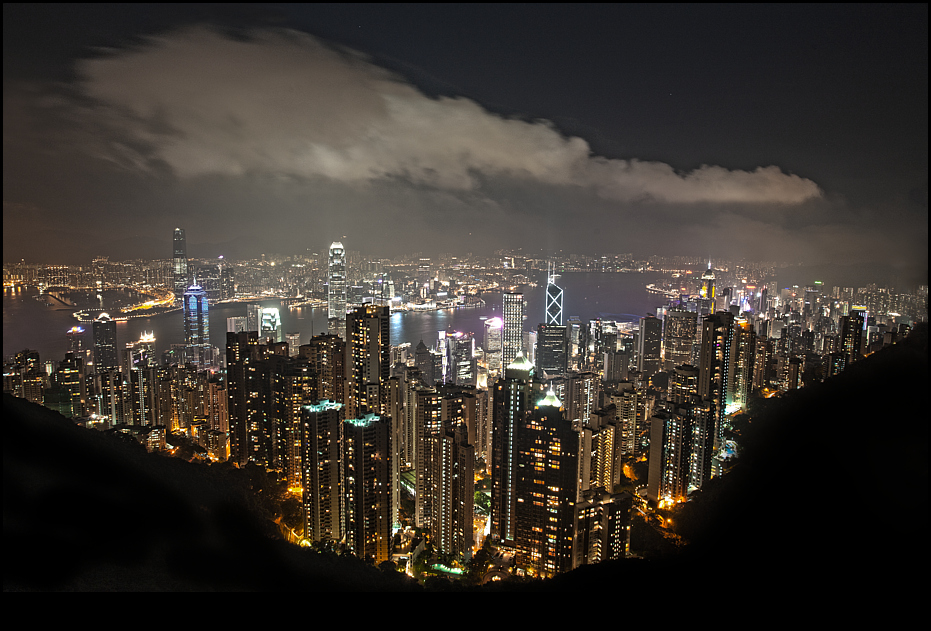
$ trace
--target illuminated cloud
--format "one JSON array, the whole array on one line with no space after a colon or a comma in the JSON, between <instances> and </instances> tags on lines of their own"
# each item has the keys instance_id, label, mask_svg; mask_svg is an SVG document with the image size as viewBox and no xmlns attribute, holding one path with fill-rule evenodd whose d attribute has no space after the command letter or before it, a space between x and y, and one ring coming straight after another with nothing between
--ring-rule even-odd
<instances>
[{"instance_id":1,"label":"illuminated cloud","mask_svg":"<svg viewBox=\"0 0 931 631\"><path fill-rule=\"evenodd\" d=\"M507 177L569 187L581 187L609 200L674 203L765 203L796 204L822 195L816 183L769 166L746 172L709 165L683 174L664 163L594 157L586 140L564 136L546 120L529 122L501 117L464 98L429 98L401 79L352 52L333 49L304 34L287 31L262 31L247 41L230 39L207 29L194 29L150 39L144 46L81 62L81 90L96 103L88 114L123 141L110 143L104 156L134 170L164 163L179 177L261 174L292 178L324 177L341 183L362 184L378 180L400 180L449 192L479 190L482 178Z\"/></svg>"}]
</instances>

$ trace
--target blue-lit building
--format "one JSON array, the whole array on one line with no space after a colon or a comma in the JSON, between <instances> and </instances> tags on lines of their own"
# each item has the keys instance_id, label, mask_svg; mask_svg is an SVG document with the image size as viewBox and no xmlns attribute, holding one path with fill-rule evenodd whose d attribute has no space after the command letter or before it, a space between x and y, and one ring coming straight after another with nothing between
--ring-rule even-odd
<instances>
[{"instance_id":1,"label":"blue-lit building","mask_svg":"<svg viewBox=\"0 0 931 631\"><path fill-rule=\"evenodd\" d=\"M556 325L558 326L563 324L563 303L564 293L562 288L558 287L555 283L555 274L548 272L546 292L545 320L544 323L548 325Z\"/></svg>"}]
</instances>

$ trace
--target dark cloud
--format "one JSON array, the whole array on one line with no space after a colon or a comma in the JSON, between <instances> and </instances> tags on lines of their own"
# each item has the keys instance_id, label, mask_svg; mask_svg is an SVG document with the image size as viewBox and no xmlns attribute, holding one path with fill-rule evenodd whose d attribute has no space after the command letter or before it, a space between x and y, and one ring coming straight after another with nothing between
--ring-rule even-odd
<instances>
[{"instance_id":1,"label":"dark cloud","mask_svg":"<svg viewBox=\"0 0 931 631\"><path fill-rule=\"evenodd\" d=\"M506 246L583 251L743 255L754 258L821 260L832 257L911 257L920 262L926 248L913 235L927 235L926 189L911 184L894 199L870 205L824 185L816 169L800 172L798 157L781 161L786 145L804 140L802 127L782 136L779 153L758 146L764 136L718 139L708 146L690 135L682 152L671 150L671 129L700 128L709 120L677 97L650 119L624 121L650 130L659 139L654 150L620 153L629 143L580 115L568 128L535 118L532 104L519 114L504 114L453 90L460 83L396 58L390 70L368 56L294 30L267 28L230 34L209 26L182 26L170 19L170 28L149 28L82 55L64 81L28 80L21 71L4 83L4 245L10 253L39 254L43 249L7 235L9 225L27 231L31 221L20 209L40 210L49 244L56 230L82 236L58 245L54 253L86 259L122 242L141 256L167 257L166 235L177 225L186 226L193 255L213 256L226 247L244 254L313 250L343 236L349 247L384 256L406 251L487 251ZM642 94L606 84L619 120L632 116L625 100L642 102ZM718 117L750 113L763 103L749 93ZM787 109L786 117L760 127L770 134L803 117L804 109ZM614 150L611 156L596 155L591 143ZM788 70L780 72L781 87L791 91ZM423 91L424 76L443 89ZM914 214L915 200L925 199L923 213ZM876 180L886 177L876 156ZM823 173L842 170L833 162Z\"/></svg>"}]
</instances>

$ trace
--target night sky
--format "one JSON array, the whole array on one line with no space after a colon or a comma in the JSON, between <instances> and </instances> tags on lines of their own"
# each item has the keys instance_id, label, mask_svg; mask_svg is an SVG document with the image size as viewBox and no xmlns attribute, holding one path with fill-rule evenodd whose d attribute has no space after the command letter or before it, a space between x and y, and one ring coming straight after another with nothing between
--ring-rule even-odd
<instances>
[{"instance_id":1,"label":"night sky","mask_svg":"<svg viewBox=\"0 0 931 631\"><path fill-rule=\"evenodd\" d=\"M264 253L320 251L337 239L367 255L489 253L500 248L572 252L683 255L882 265L912 281L927 282L928 90L927 5L259 5L6 5L4 16L4 261L83 263L95 256L168 258L173 228L186 227L190 257L249 257Z\"/></svg>"}]
</instances>

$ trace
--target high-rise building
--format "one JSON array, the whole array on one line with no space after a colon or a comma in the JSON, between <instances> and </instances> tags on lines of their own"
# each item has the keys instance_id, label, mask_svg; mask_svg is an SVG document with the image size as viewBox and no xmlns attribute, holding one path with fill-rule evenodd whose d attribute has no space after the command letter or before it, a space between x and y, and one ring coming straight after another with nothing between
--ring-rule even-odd
<instances>
[{"instance_id":1,"label":"high-rise building","mask_svg":"<svg viewBox=\"0 0 931 631\"><path fill-rule=\"evenodd\" d=\"M584 493L576 507L574 558L573 567L605 561L625 558L629 555L630 541L630 519L632 507L632 496L626 492L612 494L608 491L593 490Z\"/></svg>"},{"instance_id":2,"label":"high-rise building","mask_svg":"<svg viewBox=\"0 0 931 631\"><path fill-rule=\"evenodd\" d=\"M715 282L715 276L712 268L711 267L711 262L709 259L708 267L701 277L701 287L699 293L701 299L714 301L716 297Z\"/></svg>"},{"instance_id":3,"label":"high-rise building","mask_svg":"<svg viewBox=\"0 0 931 631\"><path fill-rule=\"evenodd\" d=\"M247 318L244 316L227 317L227 332L237 333L247 331Z\"/></svg>"},{"instance_id":4,"label":"high-rise building","mask_svg":"<svg viewBox=\"0 0 931 631\"><path fill-rule=\"evenodd\" d=\"M83 415L84 406L86 401L86 394L83 356L74 353L69 350L52 375L52 387L44 393L45 406L56 410L63 415L70 418Z\"/></svg>"},{"instance_id":5,"label":"high-rise building","mask_svg":"<svg viewBox=\"0 0 931 631\"><path fill-rule=\"evenodd\" d=\"M347 273L345 251L342 242L333 242L329 250L328 273L328 332L345 338L346 334L345 328L347 305Z\"/></svg>"},{"instance_id":6,"label":"high-rise building","mask_svg":"<svg viewBox=\"0 0 931 631\"><path fill-rule=\"evenodd\" d=\"M284 341L279 309L275 307L261 309L261 316L259 334L259 340L266 339L271 343L275 343Z\"/></svg>"},{"instance_id":7,"label":"high-rise building","mask_svg":"<svg viewBox=\"0 0 931 631\"><path fill-rule=\"evenodd\" d=\"M564 293L562 288L558 287L555 283L555 274L548 270L546 293L545 324L560 326L563 324L563 303Z\"/></svg>"},{"instance_id":8,"label":"high-rise building","mask_svg":"<svg viewBox=\"0 0 931 631\"><path fill-rule=\"evenodd\" d=\"M841 343L840 351L846 355L846 366L860 359L863 340L863 331L865 324L865 312L860 309L852 309L848 315L841 317Z\"/></svg>"},{"instance_id":9,"label":"high-rise building","mask_svg":"<svg viewBox=\"0 0 931 631\"><path fill-rule=\"evenodd\" d=\"M502 350L502 365L506 367L513 363L518 354L522 352L522 332L524 313L523 293L503 293L502 298L503 329Z\"/></svg>"},{"instance_id":10,"label":"high-rise building","mask_svg":"<svg viewBox=\"0 0 931 631\"><path fill-rule=\"evenodd\" d=\"M426 346L421 339L415 350L415 366L420 370L422 379L426 385L433 386L435 382L435 377L436 367L433 353Z\"/></svg>"},{"instance_id":11,"label":"high-rise building","mask_svg":"<svg viewBox=\"0 0 931 631\"><path fill-rule=\"evenodd\" d=\"M662 328L663 321L651 315L641 319L638 340L638 370L642 373L644 380L661 370Z\"/></svg>"},{"instance_id":12,"label":"high-rise building","mask_svg":"<svg viewBox=\"0 0 931 631\"><path fill-rule=\"evenodd\" d=\"M516 535L516 502L515 489L517 475L516 440L519 425L523 423L529 408L533 385L532 381L533 365L521 354L505 368L504 376L496 382L493 393L491 474L492 480L491 513L491 535L506 546L513 546Z\"/></svg>"},{"instance_id":13,"label":"high-rise building","mask_svg":"<svg viewBox=\"0 0 931 631\"><path fill-rule=\"evenodd\" d=\"M76 357L80 357L86 360L84 336L85 330L79 326L74 326L69 329L67 333L68 343L68 351L74 353Z\"/></svg>"},{"instance_id":14,"label":"high-rise building","mask_svg":"<svg viewBox=\"0 0 931 631\"><path fill-rule=\"evenodd\" d=\"M447 426L436 439L438 460L434 465L437 483L435 488L434 519L431 529L434 544L439 551L463 562L470 560L474 539L474 475L475 453L474 446L467 441L467 428L463 425Z\"/></svg>"},{"instance_id":15,"label":"high-rise building","mask_svg":"<svg viewBox=\"0 0 931 631\"><path fill-rule=\"evenodd\" d=\"M503 319L496 317L485 319L484 326L484 348L486 364L489 372L500 374L502 367L502 341Z\"/></svg>"},{"instance_id":16,"label":"high-rise building","mask_svg":"<svg viewBox=\"0 0 931 631\"><path fill-rule=\"evenodd\" d=\"M669 371L680 365L689 364L693 361L692 354L697 335L697 313L679 309L673 309L666 312L663 322L663 344L664 370Z\"/></svg>"},{"instance_id":17,"label":"high-rise building","mask_svg":"<svg viewBox=\"0 0 931 631\"><path fill-rule=\"evenodd\" d=\"M596 373L590 372L579 372L571 371L567 378L564 398L567 418L574 422L586 420L598 406L601 381Z\"/></svg>"},{"instance_id":18,"label":"high-rise building","mask_svg":"<svg viewBox=\"0 0 931 631\"><path fill-rule=\"evenodd\" d=\"M714 446L716 453L723 445L724 419L727 413L727 395L731 382L734 365L732 358L734 331L734 316L729 312L722 311L705 317L702 323L701 346L699 361L699 371L698 394L703 400L707 399L712 403L715 420L714 431ZM716 467L715 476L719 472Z\"/></svg>"},{"instance_id":19,"label":"high-rise building","mask_svg":"<svg viewBox=\"0 0 931 631\"><path fill-rule=\"evenodd\" d=\"M446 336L447 369L446 382L461 386L475 386L477 377L477 363L475 357L475 345L472 335L459 332L455 332Z\"/></svg>"},{"instance_id":20,"label":"high-rise building","mask_svg":"<svg viewBox=\"0 0 931 631\"><path fill-rule=\"evenodd\" d=\"M303 451L302 466L302 488L305 525L305 537L314 541L327 541L340 542L344 533L344 487L342 466L342 429L344 405L327 400L302 407L302 447Z\"/></svg>"},{"instance_id":21,"label":"high-rise building","mask_svg":"<svg viewBox=\"0 0 931 631\"><path fill-rule=\"evenodd\" d=\"M690 492L699 488L711 477L715 451L714 436L715 417L713 405L709 400L682 405L673 405L670 410L657 412L651 420L650 463L647 491L647 497L654 501L678 502L684 500Z\"/></svg>"},{"instance_id":22,"label":"high-rise building","mask_svg":"<svg viewBox=\"0 0 931 631\"><path fill-rule=\"evenodd\" d=\"M575 507L579 491L578 476L579 434L565 417L562 404L551 390L547 395L540 398L519 426L516 438L517 458L515 546L517 566L539 576L548 577L572 569L575 532Z\"/></svg>"},{"instance_id":23,"label":"high-rise building","mask_svg":"<svg viewBox=\"0 0 931 631\"><path fill-rule=\"evenodd\" d=\"M633 383L625 381L615 384L613 389L608 394L608 401L615 406L615 413L618 424L618 433L617 440L619 455L624 456L633 456L639 453L639 434L641 425L640 406L642 398L639 391L635 388Z\"/></svg>"},{"instance_id":24,"label":"high-rise building","mask_svg":"<svg viewBox=\"0 0 931 631\"><path fill-rule=\"evenodd\" d=\"M417 388L415 392L416 403L415 424L415 524L423 528L429 527L433 521L435 486L433 463L438 458L435 451L437 446L436 439L442 433L442 397L434 388Z\"/></svg>"},{"instance_id":25,"label":"high-rise building","mask_svg":"<svg viewBox=\"0 0 931 631\"><path fill-rule=\"evenodd\" d=\"M175 228L173 238L173 277L175 298L180 301L183 297L184 293L190 284L189 277L188 263L186 249L186 241L185 230L180 228Z\"/></svg>"},{"instance_id":26,"label":"high-rise building","mask_svg":"<svg viewBox=\"0 0 931 631\"><path fill-rule=\"evenodd\" d=\"M300 343L300 332L295 332L293 333L287 333L285 336L287 341L289 345L289 353L292 357L297 355L299 351Z\"/></svg>"},{"instance_id":27,"label":"high-rise building","mask_svg":"<svg viewBox=\"0 0 931 631\"><path fill-rule=\"evenodd\" d=\"M261 389L261 375L256 369L256 364L260 358L257 351L257 330L248 332L227 333L226 354L229 402L228 406L231 459L240 465L244 465L251 461L264 462L268 449L263 438L265 424L260 393Z\"/></svg>"},{"instance_id":28,"label":"high-rise building","mask_svg":"<svg viewBox=\"0 0 931 631\"><path fill-rule=\"evenodd\" d=\"M202 287L195 283L184 292L184 326L186 350L190 362L202 370L212 363L212 356L209 352L209 314L207 294Z\"/></svg>"},{"instance_id":29,"label":"high-rise building","mask_svg":"<svg viewBox=\"0 0 931 631\"><path fill-rule=\"evenodd\" d=\"M92 325L94 344L94 372L100 373L109 370L119 370L119 362L117 348L116 324L107 313L101 313L94 321Z\"/></svg>"},{"instance_id":30,"label":"high-rise building","mask_svg":"<svg viewBox=\"0 0 931 631\"><path fill-rule=\"evenodd\" d=\"M535 365L539 370L551 375L561 375L568 373L569 353L569 340L566 326L553 324L539 324L537 332L537 348Z\"/></svg>"},{"instance_id":31,"label":"high-rise building","mask_svg":"<svg viewBox=\"0 0 931 631\"><path fill-rule=\"evenodd\" d=\"M127 402L127 419L134 425L160 425L158 399L159 383L154 334L144 332L138 341L127 343L125 353L124 374Z\"/></svg>"},{"instance_id":32,"label":"high-rise building","mask_svg":"<svg viewBox=\"0 0 931 631\"><path fill-rule=\"evenodd\" d=\"M739 410L746 410L750 395L752 391L754 360L754 354L756 339L753 327L745 318L735 320L731 354L733 368L729 373L730 380L726 408L729 412Z\"/></svg>"},{"instance_id":33,"label":"high-rise building","mask_svg":"<svg viewBox=\"0 0 931 631\"><path fill-rule=\"evenodd\" d=\"M312 337L308 344L299 346L299 357L307 359L317 377L318 397L334 402L341 402L345 400L346 360L346 345L344 340L336 335L323 334Z\"/></svg>"},{"instance_id":34,"label":"high-rise building","mask_svg":"<svg viewBox=\"0 0 931 631\"><path fill-rule=\"evenodd\" d=\"M351 550L360 558L372 560L376 565L390 559L393 520L391 503L393 483L391 476L391 425L386 418L370 413L360 417L346 420L343 424L343 457L345 493L345 539Z\"/></svg>"},{"instance_id":35,"label":"high-rise building","mask_svg":"<svg viewBox=\"0 0 931 631\"><path fill-rule=\"evenodd\" d=\"M347 353L349 360L347 367L347 415L351 418L360 418L366 414L387 414L387 383L390 373L389 307L370 304L355 309L348 315L346 331L347 337Z\"/></svg>"}]
</instances>

